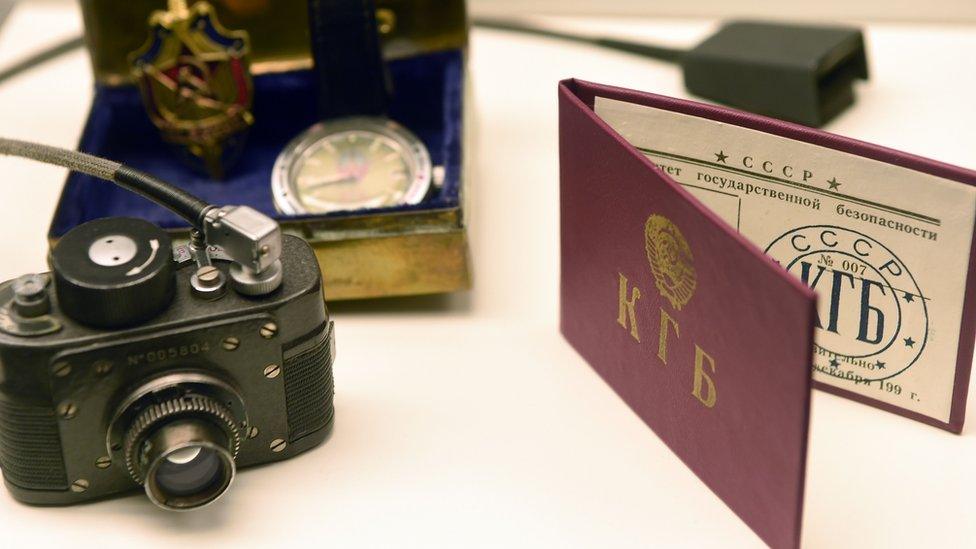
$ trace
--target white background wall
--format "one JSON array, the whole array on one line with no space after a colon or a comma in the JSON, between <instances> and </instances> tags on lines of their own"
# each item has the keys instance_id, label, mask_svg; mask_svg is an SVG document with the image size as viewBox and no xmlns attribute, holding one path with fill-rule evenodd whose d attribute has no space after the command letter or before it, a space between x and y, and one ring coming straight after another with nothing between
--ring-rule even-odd
<instances>
[{"instance_id":1,"label":"white background wall","mask_svg":"<svg viewBox=\"0 0 976 549\"><path fill-rule=\"evenodd\" d=\"M976 23L976 0L717 0L468 0L473 13L480 15L514 16L525 13L659 16L668 17L702 17L712 19L734 17L751 17L831 21L836 20L933 22L969 24ZM50 0L20 0L35 3ZM1 6L14 0L0 0Z\"/></svg>"},{"instance_id":2,"label":"white background wall","mask_svg":"<svg viewBox=\"0 0 976 549\"><path fill-rule=\"evenodd\" d=\"M806 0L802 1L784 0L469 0L473 12L477 14L514 15L525 13L624 15L721 18L739 16L784 19L833 20L899 21L965 23L976 23L976 0Z\"/></svg>"}]
</instances>

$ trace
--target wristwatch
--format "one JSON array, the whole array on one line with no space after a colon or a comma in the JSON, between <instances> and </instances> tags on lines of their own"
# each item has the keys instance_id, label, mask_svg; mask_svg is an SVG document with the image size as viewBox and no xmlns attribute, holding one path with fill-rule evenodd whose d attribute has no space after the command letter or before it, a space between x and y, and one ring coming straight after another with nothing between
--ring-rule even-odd
<instances>
[{"instance_id":1,"label":"wristwatch","mask_svg":"<svg viewBox=\"0 0 976 549\"><path fill-rule=\"evenodd\" d=\"M389 207L419 203L426 197L431 185L432 164L427 149L419 139L398 123L379 117L346 117L317 124L294 139L279 156L272 175L272 189L276 206L281 213L292 215L326 213L334 211Z\"/></svg>"},{"instance_id":2,"label":"wristwatch","mask_svg":"<svg viewBox=\"0 0 976 549\"><path fill-rule=\"evenodd\" d=\"M374 0L308 0L314 62L320 99L319 112L323 121L313 126L291 141L279 155L272 173L272 190L275 206L281 213L296 215L418 204L430 191L433 171L429 152L421 140L401 125L387 118L388 78L380 46Z\"/></svg>"}]
</instances>

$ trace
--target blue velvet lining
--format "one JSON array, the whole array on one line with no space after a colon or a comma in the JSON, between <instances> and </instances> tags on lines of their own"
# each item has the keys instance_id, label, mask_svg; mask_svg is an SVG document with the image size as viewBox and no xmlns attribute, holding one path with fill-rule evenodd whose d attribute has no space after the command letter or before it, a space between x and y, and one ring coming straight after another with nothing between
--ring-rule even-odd
<instances>
[{"instance_id":1,"label":"blue velvet lining","mask_svg":"<svg viewBox=\"0 0 976 549\"><path fill-rule=\"evenodd\" d=\"M249 133L242 158L230 170L225 180L215 181L188 168L171 147L163 143L144 110L138 90L133 87L98 87L79 149L118 161L176 184L214 204L245 204L280 219L285 217L275 212L270 191L270 175L276 158L288 141L317 121L314 79L310 70L259 76L255 78L254 124ZM455 50L393 61L389 65L394 87L394 96L390 106L390 117L409 128L426 143L435 166L445 166L444 188L421 204L369 212L437 209L458 206L461 185L462 143L463 54ZM72 173L66 183L49 232L52 237L59 237L72 228L91 219L115 216L141 217L165 228L185 227L182 219L145 199L115 186L85 175ZM330 216L362 214L358 212L336 212Z\"/></svg>"}]
</instances>

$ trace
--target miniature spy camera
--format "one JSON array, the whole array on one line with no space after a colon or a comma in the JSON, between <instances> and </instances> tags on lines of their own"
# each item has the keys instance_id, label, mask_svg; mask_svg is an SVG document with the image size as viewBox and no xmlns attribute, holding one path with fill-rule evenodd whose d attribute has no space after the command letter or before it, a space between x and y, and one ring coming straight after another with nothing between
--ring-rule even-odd
<instances>
[{"instance_id":1,"label":"miniature spy camera","mask_svg":"<svg viewBox=\"0 0 976 549\"><path fill-rule=\"evenodd\" d=\"M190 244L174 248L166 231L144 220L129 218L100 219L78 226L63 237L50 254L50 274L27 275L0 285L0 459L6 484L16 499L32 504L55 505L71 504L127 492L142 486L153 503L170 510L189 510L212 502L227 490L238 468L282 460L312 448L324 440L333 423L333 330L323 299L320 272L314 253L301 238L283 236L276 222L249 207L217 207L191 201L196 229ZM113 178L136 188L132 174L121 170Z\"/></svg>"}]
</instances>

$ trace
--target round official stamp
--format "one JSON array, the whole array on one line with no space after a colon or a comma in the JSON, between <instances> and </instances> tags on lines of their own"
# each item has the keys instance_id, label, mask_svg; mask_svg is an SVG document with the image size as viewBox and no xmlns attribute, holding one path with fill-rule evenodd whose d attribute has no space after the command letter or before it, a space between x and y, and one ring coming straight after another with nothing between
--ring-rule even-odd
<instances>
[{"instance_id":1,"label":"round official stamp","mask_svg":"<svg viewBox=\"0 0 976 549\"><path fill-rule=\"evenodd\" d=\"M873 238L857 231L830 225L817 225L796 228L776 238L764 251L818 294L817 334L814 366L817 371L835 377L860 382L883 380L899 375L917 362L928 340L928 300L907 266L887 247Z\"/></svg>"}]
</instances>

